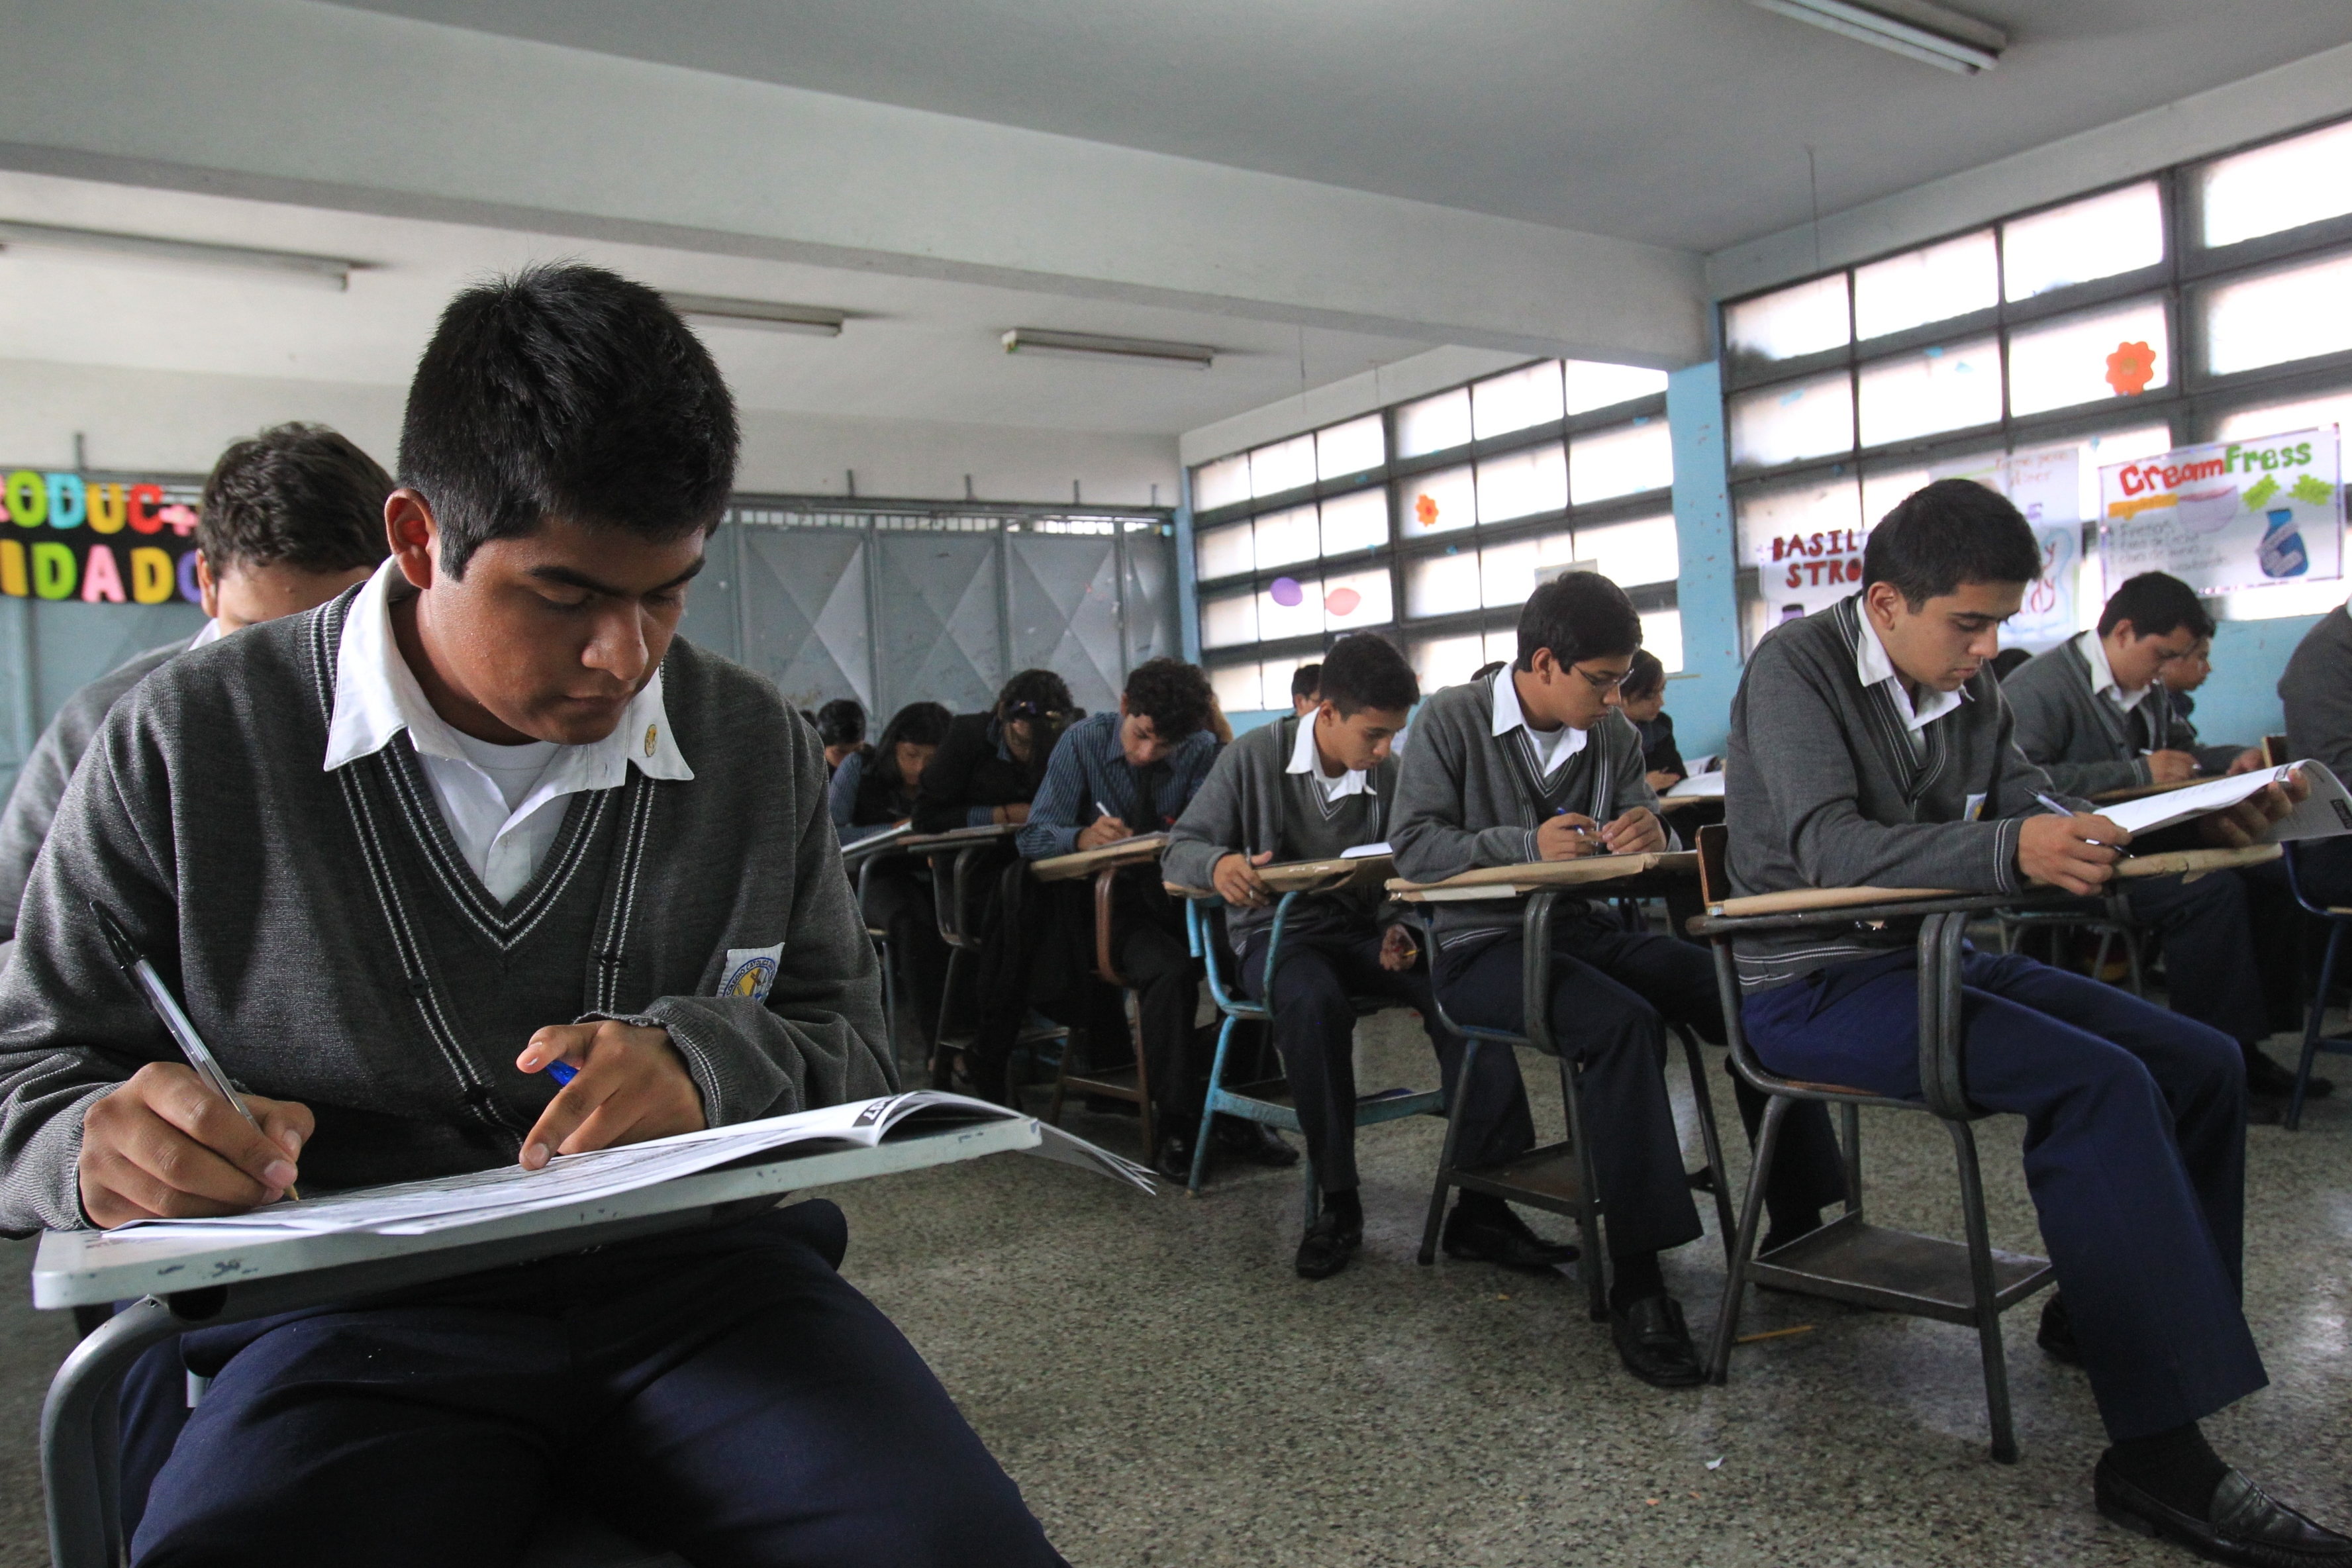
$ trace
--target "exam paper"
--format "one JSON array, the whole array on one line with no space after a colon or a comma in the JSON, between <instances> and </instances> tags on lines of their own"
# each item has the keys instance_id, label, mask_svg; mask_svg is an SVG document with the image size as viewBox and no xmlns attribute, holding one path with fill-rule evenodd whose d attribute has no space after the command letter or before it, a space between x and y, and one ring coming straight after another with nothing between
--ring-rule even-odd
<instances>
[{"instance_id":1,"label":"exam paper","mask_svg":"<svg viewBox=\"0 0 2352 1568\"><path fill-rule=\"evenodd\" d=\"M1718 773L1692 775L1677 783L1665 792L1667 797L1685 798L1722 798L1725 794L1727 774Z\"/></svg>"},{"instance_id":2,"label":"exam paper","mask_svg":"<svg viewBox=\"0 0 2352 1568\"><path fill-rule=\"evenodd\" d=\"M1391 855L1392 851L1390 844L1384 841L1348 847L1342 851L1341 858L1353 859L1368 858Z\"/></svg>"},{"instance_id":3,"label":"exam paper","mask_svg":"<svg viewBox=\"0 0 2352 1568\"><path fill-rule=\"evenodd\" d=\"M2300 769L2310 786L2310 796L2262 837L2261 842L2282 843L2352 833L2352 801L2342 784L2323 763L2306 760L2213 780L2099 808L2098 813L2137 837L2237 805L2273 782L2283 782L2289 773Z\"/></svg>"}]
</instances>

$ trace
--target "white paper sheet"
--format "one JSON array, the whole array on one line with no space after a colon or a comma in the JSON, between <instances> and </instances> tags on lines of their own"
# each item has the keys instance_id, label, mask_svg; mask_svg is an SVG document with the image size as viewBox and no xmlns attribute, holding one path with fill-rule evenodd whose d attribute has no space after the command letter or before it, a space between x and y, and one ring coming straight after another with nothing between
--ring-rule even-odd
<instances>
[{"instance_id":1,"label":"white paper sheet","mask_svg":"<svg viewBox=\"0 0 2352 1568\"><path fill-rule=\"evenodd\" d=\"M1665 792L1669 798L1722 798L1725 794L1727 775L1721 773L1713 773L1686 777Z\"/></svg>"},{"instance_id":2,"label":"white paper sheet","mask_svg":"<svg viewBox=\"0 0 2352 1568\"><path fill-rule=\"evenodd\" d=\"M1384 841L1352 847L1343 849L1341 858L1347 859L1369 858L1392 854L1391 845Z\"/></svg>"},{"instance_id":3,"label":"white paper sheet","mask_svg":"<svg viewBox=\"0 0 2352 1568\"><path fill-rule=\"evenodd\" d=\"M2352 833L2352 797L2325 763L2305 760L2204 782L2175 790L2098 808L2098 813L2137 837L2235 805L2273 782L2283 782L2289 773L2300 769L2310 786L2310 796L2261 837L2262 842L2283 843Z\"/></svg>"}]
</instances>

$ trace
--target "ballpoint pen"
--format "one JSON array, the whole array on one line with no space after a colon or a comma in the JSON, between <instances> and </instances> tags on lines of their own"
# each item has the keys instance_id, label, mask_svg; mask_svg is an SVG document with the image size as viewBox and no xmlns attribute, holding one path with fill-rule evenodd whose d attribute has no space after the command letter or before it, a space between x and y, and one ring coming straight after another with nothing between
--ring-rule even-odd
<instances>
[{"instance_id":1,"label":"ballpoint pen","mask_svg":"<svg viewBox=\"0 0 2352 1568\"><path fill-rule=\"evenodd\" d=\"M105 908L93 900L88 904L113 956L155 1013L197 1074L268 1142L268 1136L153 965L137 949L124 930ZM284 1195L299 1202L299 1190L289 1185Z\"/></svg>"}]
</instances>

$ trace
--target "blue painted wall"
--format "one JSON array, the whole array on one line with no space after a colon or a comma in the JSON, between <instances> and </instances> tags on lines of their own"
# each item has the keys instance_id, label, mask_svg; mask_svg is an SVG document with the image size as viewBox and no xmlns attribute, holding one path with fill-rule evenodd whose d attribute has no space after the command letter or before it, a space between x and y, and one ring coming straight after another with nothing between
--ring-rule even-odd
<instances>
[{"instance_id":1,"label":"blue painted wall","mask_svg":"<svg viewBox=\"0 0 2352 1568\"><path fill-rule=\"evenodd\" d=\"M1728 493L1723 405L1718 365L1711 361L1670 374L1667 390L1667 416L1674 450L1673 489L1680 562L1679 597L1686 679L1670 681L1666 700L1683 754L1719 753L1727 734L1728 711L1740 678L1736 538Z\"/></svg>"},{"instance_id":2,"label":"blue painted wall","mask_svg":"<svg viewBox=\"0 0 2352 1568\"><path fill-rule=\"evenodd\" d=\"M2213 671L2197 695L2194 720L2201 741L2208 744L2238 743L2258 745L2265 734L2284 732L2283 710L2275 690L2277 679L2297 644L2320 616L2301 616L2257 621L2222 621L2214 637Z\"/></svg>"}]
</instances>

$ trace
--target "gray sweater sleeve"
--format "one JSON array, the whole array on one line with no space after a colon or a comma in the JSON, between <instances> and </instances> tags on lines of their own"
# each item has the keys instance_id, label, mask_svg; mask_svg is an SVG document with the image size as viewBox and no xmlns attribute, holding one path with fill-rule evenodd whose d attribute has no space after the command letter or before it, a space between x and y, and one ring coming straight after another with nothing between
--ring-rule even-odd
<instances>
[{"instance_id":1,"label":"gray sweater sleeve","mask_svg":"<svg viewBox=\"0 0 2352 1568\"><path fill-rule=\"evenodd\" d=\"M2002 693L2014 717L2016 742L2027 760L2040 766L2058 788L2078 796L2147 784L2151 780L2146 760L2067 761L2067 757L2105 745L2104 738L2077 734L2079 715L2057 679L2071 672L2053 655L2047 665L2038 659L2001 686ZM2100 700L2095 694L2084 692L2086 700Z\"/></svg>"},{"instance_id":2,"label":"gray sweater sleeve","mask_svg":"<svg viewBox=\"0 0 2352 1568\"><path fill-rule=\"evenodd\" d=\"M1396 808L1390 838L1400 876L1415 882L1434 882L1478 867L1526 864L1538 858L1535 829L1517 825L1499 825L1474 832L1465 826L1465 784L1466 749L1465 714L1475 714L1475 704L1466 703L1448 711L1433 700L1423 705L1400 770Z\"/></svg>"},{"instance_id":3,"label":"gray sweater sleeve","mask_svg":"<svg viewBox=\"0 0 2352 1568\"><path fill-rule=\"evenodd\" d=\"M1215 864L1236 851L1251 838L1246 774L1253 739L1260 731L1253 731L1224 749L1170 832L1170 840L1161 856L1161 872L1165 881L1202 889L1213 888Z\"/></svg>"},{"instance_id":4,"label":"gray sweater sleeve","mask_svg":"<svg viewBox=\"0 0 2352 1568\"><path fill-rule=\"evenodd\" d=\"M2340 608L2321 618L2296 647L2275 687L2282 700L2291 759L2309 758L2324 763L2341 779L2352 778L2352 626L2347 626L2347 613Z\"/></svg>"}]
</instances>

